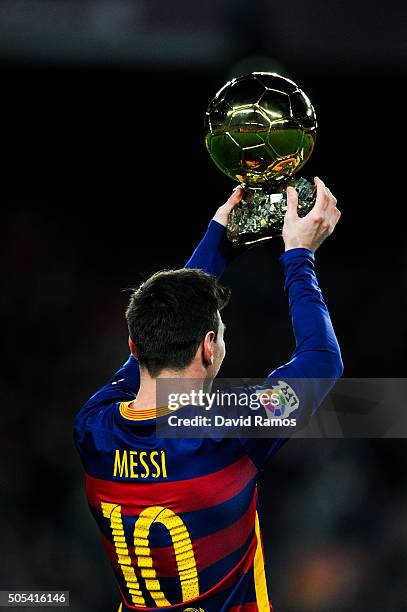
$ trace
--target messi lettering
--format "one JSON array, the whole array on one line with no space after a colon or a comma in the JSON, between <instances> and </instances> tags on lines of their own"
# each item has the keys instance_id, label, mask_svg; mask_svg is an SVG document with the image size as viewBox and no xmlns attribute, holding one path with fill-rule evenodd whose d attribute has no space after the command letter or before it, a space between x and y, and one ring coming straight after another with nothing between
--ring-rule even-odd
<instances>
[{"instance_id":1,"label":"messi lettering","mask_svg":"<svg viewBox=\"0 0 407 612\"><path fill-rule=\"evenodd\" d=\"M167 478L166 455L164 450L158 451L150 451L122 450L116 449L114 458L113 471L113 477L124 478L145 478L149 477L156 478Z\"/></svg>"}]
</instances>

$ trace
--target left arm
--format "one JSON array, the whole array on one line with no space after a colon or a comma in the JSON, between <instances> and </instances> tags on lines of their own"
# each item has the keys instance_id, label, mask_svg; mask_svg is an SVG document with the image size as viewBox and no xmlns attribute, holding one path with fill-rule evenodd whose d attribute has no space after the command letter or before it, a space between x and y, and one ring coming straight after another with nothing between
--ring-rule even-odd
<instances>
[{"instance_id":1,"label":"left arm","mask_svg":"<svg viewBox=\"0 0 407 612\"><path fill-rule=\"evenodd\" d=\"M290 314L296 343L294 352L287 363L273 370L258 389L276 389L284 399L281 409L282 417L286 418L292 414L300 428L304 426L343 372L343 366L340 349L326 305L316 277L314 253L320 245L333 231L340 217L340 213L336 206L336 200L320 179L316 179L317 199L315 206L305 217L300 218L297 213L298 198L295 191L287 192L287 209L283 232L285 252L280 258L285 274L285 289L288 293ZM295 430L288 427L279 428L281 437L244 440L243 445L258 467L262 468L282 444ZM266 412L267 417L273 416L273 412Z\"/></svg>"}]
</instances>

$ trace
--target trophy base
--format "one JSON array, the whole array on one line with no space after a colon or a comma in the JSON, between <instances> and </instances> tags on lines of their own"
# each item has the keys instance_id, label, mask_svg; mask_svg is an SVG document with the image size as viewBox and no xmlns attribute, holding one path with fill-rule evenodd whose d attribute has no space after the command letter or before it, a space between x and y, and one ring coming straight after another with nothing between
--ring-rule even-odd
<instances>
[{"instance_id":1,"label":"trophy base","mask_svg":"<svg viewBox=\"0 0 407 612\"><path fill-rule=\"evenodd\" d=\"M291 178L283 182L275 183L266 187L245 187L243 200L230 212L227 228L227 237L233 246L249 245L281 235L287 206L286 199L286 192L287 186L293 186L299 194L298 214L301 218L311 210L315 203L316 195L316 187L304 178Z\"/></svg>"}]
</instances>

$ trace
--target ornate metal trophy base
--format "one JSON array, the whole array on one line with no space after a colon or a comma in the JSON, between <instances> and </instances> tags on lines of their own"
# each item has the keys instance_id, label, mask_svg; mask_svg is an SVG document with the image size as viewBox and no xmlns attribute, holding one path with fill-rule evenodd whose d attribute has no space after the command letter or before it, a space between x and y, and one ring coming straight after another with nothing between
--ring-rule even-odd
<instances>
[{"instance_id":1,"label":"ornate metal trophy base","mask_svg":"<svg viewBox=\"0 0 407 612\"><path fill-rule=\"evenodd\" d=\"M244 197L230 214L227 229L227 236L233 246L248 245L281 235L286 209L286 186L293 186L299 194L298 215L303 218L315 205L316 187L304 178L291 178L286 181L272 184L267 188L246 187Z\"/></svg>"}]
</instances>

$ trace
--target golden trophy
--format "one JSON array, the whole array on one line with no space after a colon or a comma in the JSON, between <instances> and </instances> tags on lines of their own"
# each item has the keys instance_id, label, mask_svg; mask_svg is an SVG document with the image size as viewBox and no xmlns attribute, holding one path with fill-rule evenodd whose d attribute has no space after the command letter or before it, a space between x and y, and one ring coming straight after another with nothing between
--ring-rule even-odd
<instances>
[{"instance_id":1,"label":"golden trophy","mask_svg":"<svg viewBox=\"0 0 407 612\"><path fill-rule=\"evenodd\" d=\"M293 81L274 73L254 72L228 81L210 102L206 115L206 145L211 158L221 171L244 186L244 197L229 216L227 235L233 245L252 244L281 234L286 208L286 187L291 184L299 193L298 215L303 216L309 212L315 203L315 186L305 179L292 176L308 161L314 147L317 123L314 109L308 97Z\"/></svg>"}]
</instances>

